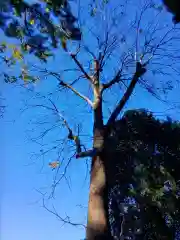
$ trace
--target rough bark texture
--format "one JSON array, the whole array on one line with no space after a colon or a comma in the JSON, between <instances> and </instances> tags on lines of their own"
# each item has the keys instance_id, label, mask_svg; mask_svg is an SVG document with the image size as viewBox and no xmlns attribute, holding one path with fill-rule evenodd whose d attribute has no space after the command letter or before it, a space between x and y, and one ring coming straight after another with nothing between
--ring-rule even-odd
<instances>
[{"instance_id":1,"label":"rough bark texture","mask_svg":"<svg viewBox=\"0 0 180 240\"><path fill-rule=\"evenodd\" d=\"M108 221L106 207L106 195L106 179L105 168L102 160L101 157L97 156L92 161L92 166L91 179L90 188L89 201L88 214L87 235L87 239L90 240L94 240L109 239L108 234L109 236L108 225Z\"/></svg>"},{"instance_id":2,"label":"rough bark texture","mask_svg":"<svg viewBox=\"0 0 180 240\"><path fill-rule=\"evenodd\" d=\"M107 190L108 184L107 186L107 181L105 169L105 160L102 153L97 156L93 157L92 161L90 181L89 203L88 204L88 218L87 227L86 240L107 240L111 239L108 225L107 208L108 199ZM102 104L101 100L99 106L94 112L94 140L93 147L103 150L104 144L104 130L102 112Z\"/></svg>"}]
</instances>

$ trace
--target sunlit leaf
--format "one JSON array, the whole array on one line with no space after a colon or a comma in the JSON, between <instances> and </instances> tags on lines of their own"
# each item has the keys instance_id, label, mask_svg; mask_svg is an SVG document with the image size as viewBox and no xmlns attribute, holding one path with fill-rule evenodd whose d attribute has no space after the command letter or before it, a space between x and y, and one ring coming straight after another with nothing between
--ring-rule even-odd
<instances>
[{"instance_id":1,"label":"sunlit leaf","mask_svg":"<svg viewBox=\"0 0 180 240\"><path fill-rule=\"evenodd\" d=\"M63 36L61 39L61 43L62 47L66 52L67 50L67 41L66 37Z\"/></svg>"},{"instance_id":2,"label":"sunlit leaf","mask_svg":"<svg viewBox=\"0 0 180 240\"><path fill-rule=\"evenodd\" d=\"M45 11L48 13L50 12L50 9L46 7Z\"/></svg>"},{"instance_id":3,"label":"sunlit leaf","mask_svg":"<svg viewBox=\"0 0 180 240\"><path fill-rule=\"evenodd\" d=\"M34 25L35 21L34 19L31 19L30 22L31 25Z\"/></svg>"},{"instance_id":4,"label":"sunlit leaf","mask_svg":"<svg viewBox=\"0 0 180 240\"><path fill-rule=\"evenodd\" d=\"M21 78L22 78L24 82L28 82L35 83L38 79L38 77L36 77L29 75L26 73L22 73Z\"/></svg>"},{"instance_id":5,"label":"sunlit leaf","mask_svg":"<svg viewBox=\"0 0 180 240\"><path fill-rule=\"evenodd\" d=\"M52 169L57 169L55 168L59 167L60 164L59 161L52 161L54 162L50 162L49 165Z\"/></svg>"},{"instance_id":6,"label":"sunlit leaf","mask_svg":"<svg viewBox=\"0 0 180 240\"><path fill-rule=\"evenodd\" d=\"M19 60L22 60L23 58L23 56L20 51L16 48L13 50L13 57Z\"/></svg>"},{"instance_id":7,"label":"sunlit leaf","mask_svg":"<svg viewBox=\"0 0 180 240\"><path fill-rule=\"evenodd\" d=\"M53 53L46 51L42 53L45 55L43 56L49 57L54 56Z\"/></svg>"}]
</instances>

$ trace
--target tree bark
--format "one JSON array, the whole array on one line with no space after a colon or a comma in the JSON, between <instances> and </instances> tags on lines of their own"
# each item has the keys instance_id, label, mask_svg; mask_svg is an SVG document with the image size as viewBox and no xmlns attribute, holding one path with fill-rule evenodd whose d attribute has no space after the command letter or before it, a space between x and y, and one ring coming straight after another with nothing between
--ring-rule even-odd
<instances>
[{"instance_id":1,"label":"tree bark","mask_svg":"<svg viewBox=\"0 0 180 240\"><path fill-rule=\"evenodd\" d=\"M108 187L106 174L105 163L105 159L103 155L104 139L104 129L102 113L102 103L100 103L98 107L94 112L94 138L93 147L97 149L101 149L103 152L92 158L90 181L89 201L88 206L88 216L86 236L86 240L111 240L108 220L108 211L107 207L108 203L108 196L107 192Z\"/></svg>"},{"instance_id":2,"label":"tree bark","mask_svg":"<svg viewBox=\"0 0 180 240\"><path fill-rule=\"evenodd\" d=\"M87 234L87 237L86 235L87 240L105 240L110 239L110 235L108 226L107 207L107 200L106 187L107 189L106 179L105 168L102 160L101 157L97 156L92 161L92 162L90 189L89 197L88 212Z\"/></svg>"}]
</instances>

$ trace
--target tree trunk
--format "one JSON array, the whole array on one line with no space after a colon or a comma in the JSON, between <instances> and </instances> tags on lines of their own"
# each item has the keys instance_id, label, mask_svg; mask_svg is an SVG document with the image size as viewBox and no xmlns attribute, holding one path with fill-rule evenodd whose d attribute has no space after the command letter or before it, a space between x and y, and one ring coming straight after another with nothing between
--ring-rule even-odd
<instances>
[{"instance_id":1,"label":"tree trunk","mask_svg":"<svg viewBox=\"0 0 180 240\"><path fill-rule=\"evenodd\" d=\"M105 160L102 153L97 156L93 157L92 162L91 170L90 185L89 199L88 208L88 219L87 226L86 239L89 240L110 240L111 238L108 221L108 211L107 207L108 203L108 193L107 188L108 188L107 184L105 164L104 163ZM94 133L94 145L99 147L103 145L104 144L104 140L103 131L96 129Z\"/></svg>"},{"instance_id":2,"label":"tree trunk","mask_svg":"<svg viewBox=\"0 0 180 240\"><path fill-rule=\"evenodd\" d=\"M109 237L107 213L106 205L107 197L105 193L106 191L106 179L104 165L100 157L97 157L91 161L95 162L93 164L91 175L90 190L89 196L88 213L87 234L86 238L88 239L86 240L99 240L103 239L104 240L109 239Z\"/></svg>"},{"instance_id":3,"label":"tree trunk","mask_svg":"<svg viewBox=\"0 0 180 240\"><path fill-rule=\"evenodd\" d=\"M99 77L97 73L96 80L96 84L94 84L94 96L95 100L94 113L94 123L93 136L94 134L93 148L99 150L97 155L92 158L91 170L90 177L90 189L89 196L88 211L88 215L86 235L87 240L111 240L108 224L108 191L107 176L105 166L105 160L103 152L104 144L104 136L105 138L104 129L103 119L102 106L102 97L100 92L99 81Z\"/></svg>"}]
</instances>

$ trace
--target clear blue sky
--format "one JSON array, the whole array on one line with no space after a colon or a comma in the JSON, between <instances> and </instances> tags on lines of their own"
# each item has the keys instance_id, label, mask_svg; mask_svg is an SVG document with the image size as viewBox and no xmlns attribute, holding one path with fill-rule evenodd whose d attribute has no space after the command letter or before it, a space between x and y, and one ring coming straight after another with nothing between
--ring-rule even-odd
<instances>
[{"instance_id":1,"label":"clear blue sky","mask_svg":"<svg viewBox=\"0 0 180 240\"><path fill-rule=\"evenodd\" d=\"M1 203L0 236L2 240L55 240L59 239L72 240L81 240L85 235L84 229L62 224L56 217L52 215L42 208L42 197L35 189L45 192L50 190L54 174L48 166L48 162L57 158L56 152L51 152L43 158L36 158L32 153L40 153L41 146L34 143L27 139L28 129L34 128L34 133L31 129L31 137L43 131L43 126L30 124L29 121L39 117L50 122L51 124L55 123L55 117L44 111L35 109L30 109L22 115L21 110L25 105L25 100L31 103L42 103L49 104L42 99L32 98L38 91L42 94L53 91L52 99L55 101L59 109L64 111L64 113L71 125L80 121L83 127L83 134L88 135L83 137L89 147L91 143L90 138L92 127L92 119L91 115L80 100L75 96L66 94L54 93L58 83L53 78L43 79L41 74L41 79L30 93L20 87L6 84L0 81L1 88L7 107L5 115L0 124L1 133L0 137L1 155L1 180ZM86 223L86 209L88 197L88 190L89 178L86 179L86 165L85 160L79 160L73 159L69 169L69 174L71 178L69 181L70 189L66 181L62 181L57 189L55 199L50 201L49 204L54 204L59 214L63 216L66 214L70 216L73 222ZM168 111L169 106L158 101L144 90L138 86L125 109L136 108L147 108L154 112L161 117L166 113L175 119L180 119L180 115L178 111L173 109ZM70 60L60 51L56 54L56 58L51 60L46 67L52 70L62 69L70 64ZM65 132L61 129L57 129L48 135L46 140L51 146L52 142L64 136ZM171 101L178 101L179 87L177 84L176 88L169 93L168 98ZM106 68L106 79L112 76L113 67L117 62L114 58ZM159 81L168 79L168 76L156 77L156 80L148 71L147 76L150 81L155 84ZM85 39L88 45L93 47L94 41L86 32ZM84 93L88 92L85 85L81 82L76 86ZM111 107L116 98L110 93L106 99L110 101ZM65 160L70 155L66 148L64 156ZM28 60L38 64L31 56ZM166 21L171 21L171 16L168 15ZM0 71L4 71L4 66L0 65ZM87 56L82 54L81 59L84 60ZM12 71L18 72L18 65ZM68 78L72 78L75 76L69 73ZM122 46L117 51L121 50L126 47ZM83 205L83 208L78 207L79 204ZM129 16L134 14L129 12ZM176 74L172 76L176 79ZM119 88L115 88L116 93ZM83 15L84 18L88 15ZM149 20L151 15L148 15ZM129 35L130 38L134 35ZM1 37L3 38L2 32Z\"/></svg>"}]
</instances>

